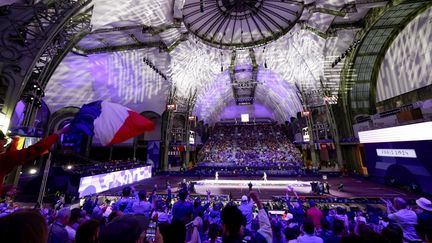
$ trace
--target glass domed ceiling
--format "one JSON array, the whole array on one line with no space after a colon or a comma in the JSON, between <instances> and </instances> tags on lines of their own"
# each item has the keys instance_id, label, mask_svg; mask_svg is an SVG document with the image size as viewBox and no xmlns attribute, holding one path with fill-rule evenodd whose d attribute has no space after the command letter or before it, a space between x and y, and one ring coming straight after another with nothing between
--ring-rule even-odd
<instances>
[{"instance_id":1,"label":"glass domed ceiling","mask_svg":"<svg viewBox=\"0 0 432 243\"><path fill-rule=\"evenodd\" d=\"M285 34L293 27L302 14L303 10L303 2L284 0L186 0L183 9L183 19L185 24L189 31L197 36L205 42L213 46L221 48L245 48L264 44L276 39Z\"/></svg>"}]
</instances>

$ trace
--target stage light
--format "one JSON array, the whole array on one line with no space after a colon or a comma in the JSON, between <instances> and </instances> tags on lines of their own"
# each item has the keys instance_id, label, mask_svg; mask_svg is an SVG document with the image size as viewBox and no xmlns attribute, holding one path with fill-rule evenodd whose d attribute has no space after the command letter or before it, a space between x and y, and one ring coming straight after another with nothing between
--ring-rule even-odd
<instances>
[{"instance_id":1,"label":"stage light","mask_svg":"<svg viewBox=\"0 0 432 243\"><path fill-rule=\"evenodd\" d=\"M66 168L69 170L70 170L74 167L72 165L68 165Z\"/></svg>"},{"instance_id":2,"label":"stage light","mask_svg":"<svg viewBox=\"0 0 432 243\"><path fill-rule=\"evenodd\" d=\"M29 170L29 173L32 174L36 174L37 172L38 171L34 168L33 168Z\"/></svg>"},{"instance_id":3,"label":"stage light","mask_svg":"<svg viewBox=\"0 0 432 243\"><path fill-rule=\"evenodd\" d=\"M7 130L9 126L10 121L7 117L5 113L1 112L0 113L0 130L5 133L6 133Z\"/></svg>"}]
</instances>

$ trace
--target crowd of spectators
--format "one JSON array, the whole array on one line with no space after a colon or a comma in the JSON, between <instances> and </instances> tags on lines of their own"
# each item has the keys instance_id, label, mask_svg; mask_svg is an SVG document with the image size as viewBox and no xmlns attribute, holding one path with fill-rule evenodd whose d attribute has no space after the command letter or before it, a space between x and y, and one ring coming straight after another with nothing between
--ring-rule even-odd
<instances>
[{"instance_id":1,"label":"crowd of spectators","mask_svg":"<svg viewBox=\"0 0 432 243\"><path fill-rule=\"evenodd\" d=\"M63 207L56 210L51 209L27 210L22 209L5 211L2 204L0 220L0 234L3 242L127 242L187 243L204 242L272 242L276 243L315 242L420 242L430 240L432 229L432 202L425 198L416 199L416 208L409 207L404 199L397 197L393 201L383 200L387 211L357 209L349 211L342 207L323 208L314 201L302 202L293 189L289 187L282 203L283 214L273 213L273 206L260 200L256 192L251 191L237 202L231 198L229 201L222 201L208 193L204 203L200 197L192 197L184 187L179 190L176 200L172 195L171 188L167 185L167 194L163 197L156 194L157 187L148 195L145 191L136 192L130 187L125 187L120 198L116 202L102 201L98 199L86 198L81 206L76 208Z\"/></svg>"},{"instance_id":2,"label":"crowd of spectators","mask_svg":"<svg viewBox=\"0 0 432 243\"><path fill-rule=\"evenodd\" d=\"M211 136L201 150L199 156L202 162L229 162L237 164L268 162L281 162L290 163L294 165L300 165L302 160L300 151L290 142L279 125L271 123L266 124L229 125L216 125Z\"/></svg>"},{"instance_id":3,"label":"crowd of spectators","mask_svg":"<svg viewBox=\"0 0 432 243\"><path fill-rule=\"evenodd\" d=\"M302 175L304 172L300 166L296 164L284 162L246 162L242 163L222 162L217 163L211 162L203 162L198 164L198 166L194 168L194 173L204 176L214 176L217 171L220 176L263 176L264 172L270 176L287 176Z\"/></svg>"}]
</instances>

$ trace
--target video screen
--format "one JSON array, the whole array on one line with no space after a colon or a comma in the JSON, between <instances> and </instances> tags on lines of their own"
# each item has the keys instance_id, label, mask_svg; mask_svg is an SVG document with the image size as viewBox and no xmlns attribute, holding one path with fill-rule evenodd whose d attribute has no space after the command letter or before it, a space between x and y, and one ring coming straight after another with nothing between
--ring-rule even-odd
<instances>
[{"instance_id":1,"label":"video screen","mask_svg":"<svg viewBox=\"0 0 432 243\"><path fill-rule=\"evenodd\" d=\"M136 182L146 179L151 178L152 172L152 166L146 166L144 167L137 168L126 170L118 171L102 174L90 176L82 177L80 180L79 189L78 189L80 197L102 192L114 188L127 185Z\"/></svg>"}]
</instances>

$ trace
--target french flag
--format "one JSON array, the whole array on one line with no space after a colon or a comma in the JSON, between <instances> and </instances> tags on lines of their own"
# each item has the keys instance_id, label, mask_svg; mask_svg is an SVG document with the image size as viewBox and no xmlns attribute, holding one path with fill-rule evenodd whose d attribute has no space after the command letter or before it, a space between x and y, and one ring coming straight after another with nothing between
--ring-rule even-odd
<instances>
[{"instance_id":1,"label":"french flag","mask_svg":"<svg viewBox=\"0 0 432 243\"><path fill-rule=\"evenodd\" d=\"M154 130L155 126L154 123L143 116L131 110L124 106L106 101L99 100L82 106L71 123L71 131L74 133L82 132L88 135L97 137L102 145L107 146L120 143L145 132Z\"/></svg>"}]
</instances>

